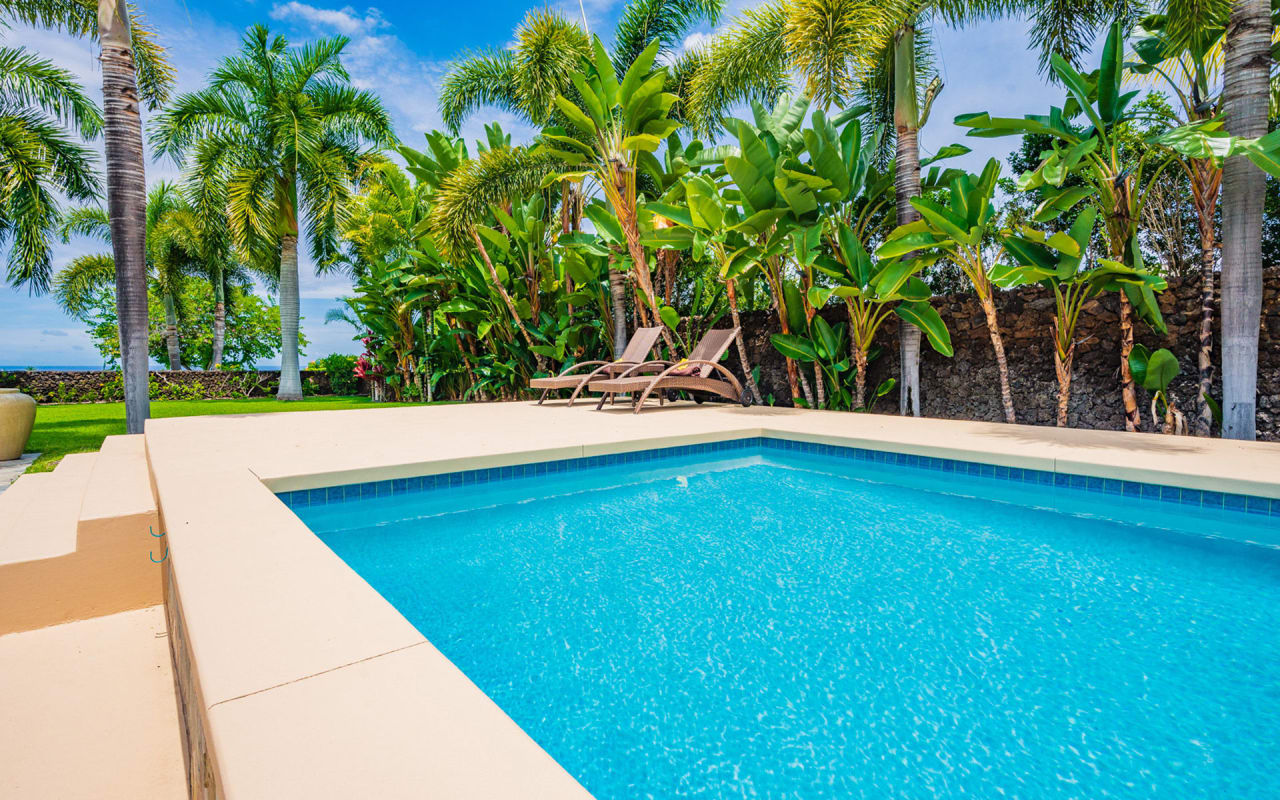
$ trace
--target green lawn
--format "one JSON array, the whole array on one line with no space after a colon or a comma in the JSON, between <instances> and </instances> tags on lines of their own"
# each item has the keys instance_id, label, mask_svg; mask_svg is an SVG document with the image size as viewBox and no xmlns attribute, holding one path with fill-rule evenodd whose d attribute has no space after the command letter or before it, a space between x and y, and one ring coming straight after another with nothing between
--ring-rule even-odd
<instances>
[{"instance_id":1,"label":"green lawn","mask_svg":"<svg viewBox=\"0 0 1280 800\"><path fill-rule=\"evenodd\" d=\"M123 402L109 403L63 404L42 405L38 406L34 429L26 449L42 454L27 472L51 471L63 456L70 453L98 451L105 436L125 433L125 412ZM366 408L381 408L410 404L371 403L367 397L315 397L287 403L267 397L224 400L151 400L151 416L157 418L170 417Z\"/></svg>"}]
</instances>

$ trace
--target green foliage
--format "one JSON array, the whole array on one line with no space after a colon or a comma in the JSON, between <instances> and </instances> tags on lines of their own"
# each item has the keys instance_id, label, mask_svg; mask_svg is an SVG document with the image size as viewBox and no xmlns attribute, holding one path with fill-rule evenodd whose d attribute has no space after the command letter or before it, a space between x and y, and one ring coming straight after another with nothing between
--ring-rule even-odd
<instances>
[{"instance_id":1,"label":"green foliage","mask_svg":"<svg viewBox=\"0 0 1280 800\"><path fill-rule=\"evenodd\" d=\"M48 291L52 272L51 250L60 215L59 195L83 203L99 194L102 188L92 166L94 158L92 152L65 129L69 125L81 139L97 138L103 124L101 112L68 72L22 48L0 47L0 244L8 249L7 282L14 286L26 286L35 293Z\"/></svg>"},{"instance_id":2,"label":"green foliage","mask_svg":"<svg viewBox=\"0 0 1280 800\"><path fill-rule=\"evenodd\" d=\"M355 395L358 387L358 379L355 373L357 357L347 354L333 353L313 363L311 368L326 371L332 395Z\"/></svg>"},{"instance_id":3,"label":"green foliage","mask_svg":"<svg viewBox=\"0 0 1280 800\"><path fill-rule=\"evenodd\" d=\"M249 286L231 286L227 294L226 326L222 368L230 370L251 370L258 363L276 358L280 353L279 307L254 295ZM198 369L210 369L212 357L214 294L210 284L194 280L183 280L176 296L180 353L185 366ZM120 360L114 293L103 289L93 292L85 302L78 317L87 324L89 335L107 367L115 368ZM148 295L149 335L149 355L164 368L169 366L164 302L159 293L153 288ZM300 332L300 347L306 347L307 339Z\"/></svg>"}]
</instances>

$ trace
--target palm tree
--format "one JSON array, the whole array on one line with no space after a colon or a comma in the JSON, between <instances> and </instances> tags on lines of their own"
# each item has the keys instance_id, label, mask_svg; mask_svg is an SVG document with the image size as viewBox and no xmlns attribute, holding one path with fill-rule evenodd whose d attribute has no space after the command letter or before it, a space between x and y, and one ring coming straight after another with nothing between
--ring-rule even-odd
<instances>
[{"instance_id":1,"label":"palm tree","mask_svg":"<svg viewBox=\"0 0 1280 800\"><path fill-rule=\"evenodd\" d=\"M1212 53L1221 46L1229 9L1225 3L1209 4L1176 2L1169 7L1170 14L1155 16L1142 21L1147 33L1133 44L1139 61L1128 66L1135 73L1161 79L1181 112L1180 116L1169 107L1174 126L1197 124L1218 117L1221 112L1222 96L1219 87L1213 85L1213 73L1219 71L1212 62ZM1201 305L1199 333L1197 413L1192 423L1193 432L1201 437L1210 435L1213 418L1211 399L1213 376L1213 328L1215 301L1215 275L1217 264L1216 218L1223 171L1223 159L1214 153L1206 153L1202 157L1182 156L1177 161L1189 181L1200 241Z\"/></svg>"},{"instance_id":2,"label":"palm tree","mask_svg":"<svg viewBox=\"0 0 1280 800\"><path fill-rule=\"evenodd\" d=\"M257 268L278 269L282 336L279 400L301 400L298 334L298 242L303 221L316 264L328 263L337 252L339 231L355 174L374 155L367 147L379 148L395 141L388 114L375 94L352 88L339 59L349 40L338 35L292 49L286 39L257 24L245 34L239 54L227 57L212 74L209 87L179 96L158 121L150 139L158 152L187 160L197 213L206 219L226 213L233 240L247 261Z\"/></svg>"},{"instance_id":3,"label":"palm tree","mask_svg":"<svg viewBox=\"0 0 1280 800\"><path fill-rule=\"evenodd\" d=\"M1223 227L1221 293L1222 313L1223 437L1251 440L1256 438L1256 411L1258 348L1263 283L1262 278L1261 241L1265 178L1261 170L1239 155L1226 160L1222 178L1222 207ZM1269 3L1264 0L1234 0L1226 27L1223 102L1227 129L1233 136L1251 138L1266 135L1268 126L1272 29Z\"/></svg>"},{"instance_id":4,"label":"palm tree","mask_svg":"<svg viewBox=\"0 0 1280 800\"><path fill-rule=\"evenodd\" d=\"M199 269L204 250L199 222L174 183L161 182L148 193L146 209L147 276L164 306L166 343L170 370L183 369L178 332L178 301L184 280ZM111 254L84 254L74 259L55 276L54 291L60 305L73 316L81 316L98 290L114 286L115 264ZM72 209L64 218L60 228L64 242L74 235L90 236L111 245L113 232L108 213L96 205Z\"/></svg>"},{"instance_id":5,"label":"palm tree","mask_svg":"<svg viewBox=\"0 0 1280 800\"><path fill-rule=\"evenodd\" d=\"M773 0L744 13L735 27L709 44L701 66L690 82L687 117L702 131L714 131L724 113L735 103L754 99L770 102L787 87L789 75L798 75L807 93L824 107L841 104L860 92L873 95L873 114L893 123L897 224L908 224L920 218L910 201L921 194L918 132L942 83L929 79L927 38L924 24L931 20L953 26L1014 14L1028 14L1032 19L1031 37L1045 67L1052 52L1073 60L1087 50L1093 32L1112 15L1120 0L1087 0L1066 6L1041 0L901 0L887 3L858 0ZM900 328L900 413L919 414L920 330L904 320Z\"/></svg>"},{"instance_id":6,"label":"palm tree","mask_svg":"<svg viewBox=\"0 0 1280 800\"><path fill-rule=\"evenodd\" d=\"M27 285L36 293L48 291L51 271L51 239L59 219L57 192L77 201L89 201L100 192L99 182L92 169L92 151L69 138L62 124L70 124L82 138L92 139L102 130L101 112L67 72L21 48L0 47L0 244L10 243L7 273L8 282L15 286Z\"/></svg>"},{"instance_id":7,"label":"palm tree","mask_svg":"<svg viewBox=\"0 0 1280 800\"><path fill-rule=\"evenodd\" d=\"M139 93L154 110L167 99L174 73L148 28L131 24L129 5L113 0L0 0L0 16L97 40L100 44L103 73L104 125L108 199L116 273L117 300L127 433L141 433L149 412L146 279L145 274L145 177L139 99Z\"/></svg>"}]
</instances>

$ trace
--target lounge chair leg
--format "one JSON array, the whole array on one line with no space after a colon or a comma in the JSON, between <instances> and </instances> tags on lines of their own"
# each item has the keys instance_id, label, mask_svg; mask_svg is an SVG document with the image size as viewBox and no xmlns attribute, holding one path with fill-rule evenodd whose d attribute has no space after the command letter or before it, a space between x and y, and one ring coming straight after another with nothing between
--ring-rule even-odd
<instances>
[{"instance_id":1,"label":"lounge chair leg","mask_svg":"<svg viewBox=\"0 0 1280 800\"><path fill-rule=\"evenodd\" d=\"M550 390L549 388L543 390L537 403L537 405L542 405L548 394Z\"/></svg>"},{"instance_id":2,"label":"lounge chair leg","mask_svg":"<svg viewBox=\"0 0 1280 800\"><path fill-rule=\"evenodd\" d=\"M610 393L606 393L601 396L600 400L597 405L595 410L601 410L605 402L605 400L612 396Z\"/></svg>"}]
</instances>

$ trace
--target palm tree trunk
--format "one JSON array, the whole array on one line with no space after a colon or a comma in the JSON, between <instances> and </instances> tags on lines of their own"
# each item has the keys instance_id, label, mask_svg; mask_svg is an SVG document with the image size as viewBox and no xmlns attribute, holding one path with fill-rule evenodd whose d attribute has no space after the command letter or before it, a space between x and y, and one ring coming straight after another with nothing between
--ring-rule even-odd
<instances>
[{"instance_id":1,"label":"palm tree trunk","mask_svg":"<svg viewBox=\"0 0 1280 800\"><path fill-rule=\"evenodd\" d=\"M1222 183L1223 251L1221 304L1222 308L1223 438L1254 440L1256 436L1256 405L1259 334L1262 295L1261 232L1265 186L1264 174L1244 157L1235 155L1225 162ZM1267 133L1271 27L1267 0L1234 0L1226 32L1223 104L1228 132L1237 137L1258 137Z\"/></svg>"},{"instance_id":2,"label":"palm tree trunk","mask_svg":"<svg viewBox=\"0 0 1280 800\"><path fill-rule=\"evenodd\" d=\"M296 235L287 234L281 237L281 255L279 285L279 299L281 330L281 370L277 395L277 401L294 401L303 399L299 367L299 316L300 310L298 260L298 239Z\"/></svg>"},{"instance_id":3,"label":"palm tree trunk","mask_svg":"<svg viewBox=\"0 0 1280 800\"><path fill-rule=\"evenodd\" d=\"M1141 417L1137 402L1136 385L1129 366L1129 357L1134 345L1133 310L1127 296L1122 290L1119 294L1120 307L1119 312L1119 321L1121 337L1120 358L1120 366L1123 404L1126 430L1130 432L1141 431Z\"/></svg>"},{"instance_id":4,"label":"palm tree trunk","mask_svg":"<svg viewBox=\"0 0 1280 800\"><path fill-rule=\"evenodd\" d=\"M895 159L896 222L899 226L915 221L920 217L908 200L921 194L918 140L919 111L916 90L915 21L910 19L895 33L894 54L894 89ZM920 416L920 354L921 330L904 320L899 320L900 368L901 375L899 413Z\"/></svg>"},{"instance_id":5,"label":"palm tree trunk","mask_svg":"<svg viewBox=\"0 0 1280 800\"><path fill-rule=\"evenodd\" d=\"M615 268L616 260L611 253L608 264L608 274L613 313L613 351L615 360L619 358L625 349L627 341L626 294L625 277L623 273Z\"/></svg>"},{"instance_id":6,"label":"palm tree trunk","mask_svg":"<svg viewBox=\"0 0 1280 800\"><path fill-rule=\"evenodd\" d=\"M211 361L209 369L220 370L225 342L225 320L226 316L225 299L225 283L222 270L219 266L215 272L214 284L215 302Z\"/></svg>"},{"instance_id":7,"label":"palm tree trunk","mask_svg":"<svg viewBox=\"0 0 1280 800\"><path fill-rule=\"evenodd\" d=\"M855 378L855 387L854 410L865 408L866 382L866 374L868 359L867 349L860 347L854 347L856 373Z\"/></svg>"},{"instance_id":8,"label":"palm tree trunk","mask_svg":"<svg viewBox=\"0 0 1280 800\"><path fill-rule=\"evenodd\" d=\"M1055 368L1059 386L1057 410L1057 427L1066 427L1068 423L1068 414L1073 361L1075 344L1073 342L1068 350L1065 360L1055 347Z\"/></svg>"},{"instance_id":9,"label":"palm tree trunk","mask_svg":"<svg viewBox=\"0 0 1280 800\"><path fill-rule=\"evenodd\" d=\"M996 359L1001 386L1001 396L1006 422L1014 425L1016 419L1009 381L1009 375L1006 357L993 298L989 286L986 293L980 297Z\"/></svg>"},{"instance_id":10,"label":"palm tree trunk","mask_svg":"<svg viewBox=\"0 0 1280 800\"><path fill-rule=\"evenodd\" d=\"M793 405L800 396L800 390L798 378L799 371L794 360L788 356L784 356L789 388ZM779 319L780 328L783 335L790 335L789 322L785 302L780 291L775 293L775 300L774 307ZM781 279L778 284L781 285Z\"/></svg>"},{"instance_id":11,"label":"palm tree trunk","mask_svg":"<svg viewBox=\"0 0 1280 800\"><path fill-rule=\"evenodd\" d=\"M745 381L755 403L761 402L762 396L756 383L748 357L744 342L736 295L736 278L726 281L727 298L733 323L738 332L735 337L736 345Z\"/></svg>"},{"instance_id":12,"label":"palm tree trunk","mask_svg":"<svg viewBox=\"0 0 1280 800\"><path fill-rule=\"evenodd\" d=\"M517 328L528 346L532 347L534 343L520 316L514 301L503 284L477 232L472 229L472 237L481 255L494 288L498 293L507 307ZM541 371L544 367L544 361L542 355L534 353L537 368Z\"/></svg>"},{"instance_id":13,"label":"palm tree trunk","mask_svg":"<svg viewBox=\"0 0 1280 800\"><path fill-rule=\"evenodd\" d=\"M1198 159L1192 163L1192 187L1194 204L1196 209L1201 252L1201 316L1199 328L1198 391L1193 433L1198 436L1211 436L1213 413L1208 399L1211 394L1214 371L1212 329L1214 313L1215 287L1215 259L1216 237L1214 218L1222 173L1209 159Z\"/></svg>"},{"instance_id":14,"label":"palm tree trunk","mask_svg":"<svg viewBox=\"0 0 1280 800\"><path fill-rule=\"evenodd\" d=\"M163 299L166 326L165 332L167 351L170 370L182 370L182 364L179 339L178 335L176 309L172 294L165 292Z\"/></svg>"},{"instance_id":15,"label":"palm tree trunk","mask_svg":"<svg viewBox=\"0 0 1280 800\"><path fill-rule=\"evenodd\" d=\"M99 0L99 33L103 79L105 157L107 172L107 195L115 268L117 309L126 418L126 431L131 434L142 433L145 421L149 416L148 319L145 251L145 214L146 190L141 123L127 5L114 0Z\"/></svg>"},{"instance_id":16,"label":"palm tree trunk","mask_svg":"<svg viewBox=\"0 0 1280 800\"><path fill-rule=\"evenodd\" d=\"M818 408L814 396L806 375L803 369L797 369L798 378L802 388L806 402L810 408Z\"/></svg>"},{"instance_id":17,"label":"palm tree trunk","mask_svg":"<svg viewBox=\"0 0 1280 800\"><path fill-rule=\"evenodd\" d=\"M635 206L624 203L621 208L615 209L624 233L629 254L632 258L635 275L640 289L645 299L645 303L636 305L637 316L642 323L646 321L646 315L642 307L647 306L655 321L659 319L657 311L658 307L647 258L640 240ZM613 172L616 192L623 198L630 197L634 202L634 192L628 193L626 178L622 170L614 167ZM670 333L665 326L661 326L661 335L671 354L676 354L676 348Z\"/></svg>"}]
</instances>

